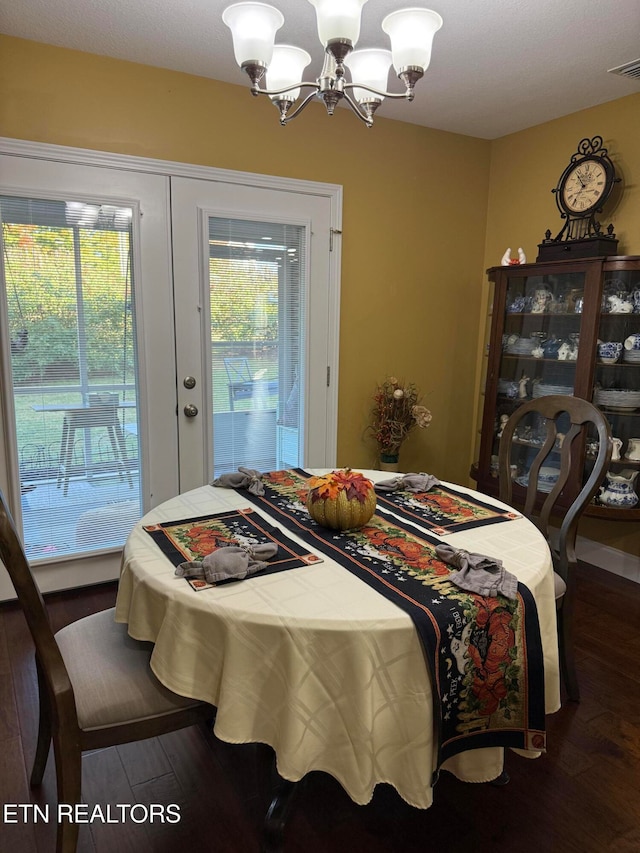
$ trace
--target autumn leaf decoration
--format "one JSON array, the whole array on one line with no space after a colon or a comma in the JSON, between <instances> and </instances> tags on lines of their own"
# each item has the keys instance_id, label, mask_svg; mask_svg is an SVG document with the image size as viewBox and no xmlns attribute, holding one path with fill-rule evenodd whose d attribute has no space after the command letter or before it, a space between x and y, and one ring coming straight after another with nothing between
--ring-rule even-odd
<instances>
[{"instance_id":1,"label":"autumn leaf decoration","mask_svg":"<svg viewBox=\"0 0 640 853\"><path fill-rule=\"evenodd\" d=\"M376 503L376 494L372 482L361 473L346 468L323 475L310 478L306 506L312 518L322 526L339 530L358 529L367 523L375 511Z\"/></svg>"},{"instance_id":2,"label":"autumn leaf decoration","mask_svg":"<svg viewBox=\"0 0 640 853\"><path fill-rule=\"evenodd\" d=\"M309 488L313 502L320 500L336 500L341 492L345 491L347 500L357 499L361 504L366 501L373 486L372 482L366 478L361 473L352 471L349 467L338 471L333 471L325 475L312 477L309 481Z\"/></svg>"}]
</instances>

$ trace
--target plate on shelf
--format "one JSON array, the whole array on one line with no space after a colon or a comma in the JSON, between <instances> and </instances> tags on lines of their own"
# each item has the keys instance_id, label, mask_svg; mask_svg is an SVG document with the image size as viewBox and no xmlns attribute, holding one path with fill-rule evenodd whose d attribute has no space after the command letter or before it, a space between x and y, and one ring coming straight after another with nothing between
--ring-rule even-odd
<instances>
[{"instance_id":1,"label":"plate on shelf","mask_svg":"<svg viewBox=\"0 0 640 853\"><path fill-rule=\"evenodd\" d=\"M539 471L539 480L546 482L556 483L559 476L559 469L551 466L542 466Z\"/></svg>"},{"instance_id":2,"label":"plate on shelf","mask_svg":"<svg viewBox=\"0 0 640 853\"><path fill-rule=\"evenodd\" d=\"M547 482L539 480L538 485L538 491L546 493L550 493L552 490L555 483L553 482ZM514 482L523 487L528 489L528 476L523 476L515 478Z\"/></svg>"},{"instance_id":3,"label":"plate on shelf","mask_svg":"<svg viewBox=\"0 0 640 853\"><path fill-rule=\"evenodd\" d=\"M640 391L632 389L603 389L597 388L594 394L594 402L598 405L611 408L615 407L624 409L640 407Z\"/></svg>"},{"instance_id":4,"label":"plate on shelf","mask_svg":"<svg viewBox=\"0 0 640 853\"><path fill-rule=\"evenodd\" d=\"M506 354L517 355L531 355L533 349L537 346L537 342L528 338L521 338L514 342L508 344L506 348Z\"/></svg>"},{"instance_id":5,"label":"plate on shelf","mask_svg":"<svg viewBox=\"0 0 640 853\"><path fill-rule=\"evenodd\" d=\"M573 387L553 384L548 384L540 382L533 385L532 396L534 398L551 395L556 395L573 396Z\"/></svg>"}]
</instances>

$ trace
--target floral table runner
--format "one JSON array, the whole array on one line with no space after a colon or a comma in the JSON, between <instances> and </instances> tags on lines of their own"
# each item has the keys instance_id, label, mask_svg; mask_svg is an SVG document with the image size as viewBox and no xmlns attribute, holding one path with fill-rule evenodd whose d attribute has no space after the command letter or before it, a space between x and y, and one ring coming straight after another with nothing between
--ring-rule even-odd
<instances>
[{"instance_id":1,"label":"floral table runner","mask_svg":"<svg viewBox=\"0 0 640 853\"><path fill-rule=\"evenodd\" d=\"M528 588L518 583L518 597L512 601L503 597L486 597L463 591L447 580L452 569L435 556L437 540L404 526L403 521L375 514L363 529L345 532L325 529L312 520L306 509L307 475L298 469L263 474L264 495L245 494L247 498L310 545L343 566L411 615L422 644L433 687L436 732L439 749L438 767L448 757L472 748L503 746L534 750L545 750L545 732L543 659L536 604Z\"/></svg>"}]
</instances>

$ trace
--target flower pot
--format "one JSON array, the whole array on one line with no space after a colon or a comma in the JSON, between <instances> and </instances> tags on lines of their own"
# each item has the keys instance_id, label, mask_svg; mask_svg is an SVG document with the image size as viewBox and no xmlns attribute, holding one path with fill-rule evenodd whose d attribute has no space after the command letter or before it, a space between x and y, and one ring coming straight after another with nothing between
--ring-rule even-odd
<instances>
[{"instance_id":1,"label":"flower pot","mask_svg":"<svg viewBox=\"0 0 640 853\"><path fill-rule=\"evenodd\" d=\"M399 472L399 456L395 454L390 454L380 453L379 470L393 472Z\"/></svg>"}]
</instances>

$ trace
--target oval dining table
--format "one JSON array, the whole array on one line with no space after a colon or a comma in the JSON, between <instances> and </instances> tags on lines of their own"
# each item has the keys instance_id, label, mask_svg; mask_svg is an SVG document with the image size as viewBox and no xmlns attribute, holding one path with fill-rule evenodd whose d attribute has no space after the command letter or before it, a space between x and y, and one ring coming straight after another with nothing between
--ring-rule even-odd
<instances>
[{"instance_id":1,"label":"oval dining table","mask_svg":"<svg viewBox=\"0 0 640 853\"><path fill-rule=\"evenodd\" d=\"M274 750L279 775L295 783L311 771L324 771L337 779L355 803L368 804L378 783L389 783L410 805L425 809L433 803L433 772L436 766L432 688L421 645L409 615L325 554L317 564L195 591L176 571L144 526L248 507L246 492L206 485L175 497L152 510L132 530L124 549L116 607L116 621L127 624L131 637L154 643L150 666L160 682L176 693L206 701L217 707L214 730L216 737L231 744L264 743ZM529 520L520 516L508 521L450 533L441 539L460 549L496 556L532 593L537 607L544 662L544 711L549 714L560 708L560 685L552 561L546 540ZM441 767L461 780L476 783L494 780L503 772L504 750L501 746L467 750L447 759ZM510 509L496 500L456 484L456 491L503 509ZM388 479L390 474L378 471L363 471L372 481Z\"/></svg>"}]
</instances>

